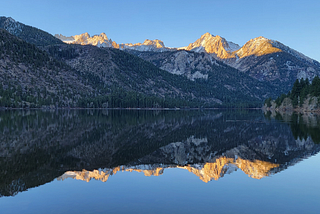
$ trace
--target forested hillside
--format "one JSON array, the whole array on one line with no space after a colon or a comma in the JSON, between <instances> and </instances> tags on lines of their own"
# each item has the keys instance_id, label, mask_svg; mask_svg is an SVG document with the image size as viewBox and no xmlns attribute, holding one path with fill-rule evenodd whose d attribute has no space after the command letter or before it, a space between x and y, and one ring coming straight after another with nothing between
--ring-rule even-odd
<instances>
[{"instance_id":1,"label":"forested hillside","mask_svg":"<svg viewBox=\"0 0 320 214\"><path fill-rule=\"evenodd\" d=\"M202 80L192 81L183 76L174 75L158 68L151 63L145 61L140 58L116 49L108 48L99 48L92 46L70 45L65 44L45 46L41 49L10 34L4 30L0 30L1 48L1 68L0 107L38 107L55 108L60 107L119 108L134 108L161 107L165 108L182 107L201 107L238 106L246 107L251 106L260 106L261 101L255 97L245 94L241 91L236 91L225 93L212 82Z\"/></svg>"},{"instance_id":2,"label":"forested hillside","mask_svg":"<svg viewBox=\"0 0 320 214\"><path fill-rule=\"evenodd\" d=\"M45 51L41 50L34 45L26 42L8 33L8 32L0 28L0 98L0 106L5 107L20 107L63 106L67 106L74 105L82 94L86 94L91 93L92 89L78 73L77 71L73 69L65 63L54 58L48 55Z\"/></svg>"},{"instance_id":3,"label":"forested hillside","mask_svg":"<svg viewBox=\"0 0 320 214\"><path fill-rule=\"evenodd\" d=\"M0 17L0 46L0 107L19 108L57 108L61 107L82 108L183 108L226 107L261 107L266 97L275 97L286 90L280 81L276 84L265 81L260 81L246 73L231 67L222 62L217 60L207 53L199 53L182 50L163 52L132 52L128 53L114 48L100 48L89 45L75 45L65 44L48 33L33 27L24 25L10 18Z\"/></svg>"},{"instance_id":4,"label":"forested hillside","mask_svg":"<svg viewBox=\"0 0 320 214\"><path fill-rule=\"evenodd\" d=\"M113 48L99 48L91 46L69 45L57 45L50 46L47 50L50 54L64 61L83 75L87 76L94 79L99 91L107 95L114 91L125 91L126 93L137 92L150 96L163 99L157 102L165 103L164 107L173 106L180 107L186 106L195 107L203 106L206 107L228 107L232 106L253 107L261 106L261 102L264 96L270 95L271 88L269 84L261 83L246 75L222 63L216 65L212 65L214 71L208 73L208 79L196 79L192 81L185 76L175 75L160 69L156 66L138 57ZM135 104L131 107L146 107L141 105L141 100L134 101L130 98L131 102ZM121 106L130 107L130 105L126 104ZM173 100L177 104L172 106ZM110 96L108 96L109 103L110 105ZM128 95L132 97L137 95Z\"/></svg>"},{"instance_id":5,"label":"forested hillside","mask_svg":"<svg viewBox=\"0 0 320 214\"><path fill-rule=\"evenodd\" d=\"M320 79L317 75L312 81L311 84L309 80L310 79L302 79L298 80L298 79L295 81L291 91L287 94L283 94L277 98L274 102L275 103L275 107L278 108L282 106L293 106L291 107L296 108L313 105L312 109L316 109L320 107ZM267 98L265 102L266 107L272 107L272 102L273 102L271 98Z\"/></svg>"},{"instance_id":6,"label":"forested hillside","mask_svg":"<svg viewBox=\"0 0 320 214\"><path fill-rule=\"evenodd\" d=\"M2 17L4 16L0 17L0 28L7 30L10 34L14 35L27 42L38 46L42 46L54 44L61 44L64 43L60 40L54 37L50 34L44 31L34 27L22 24L22 23L17 22L13 19L9 17Z\"/></svg>"}]
</instances>

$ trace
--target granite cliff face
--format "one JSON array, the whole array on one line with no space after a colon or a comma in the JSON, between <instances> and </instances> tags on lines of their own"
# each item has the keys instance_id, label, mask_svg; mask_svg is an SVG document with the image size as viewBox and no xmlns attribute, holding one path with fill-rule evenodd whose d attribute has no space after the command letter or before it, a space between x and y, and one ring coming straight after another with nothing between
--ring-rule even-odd
<instances>
[{"instance_id":1,"label":"granite cliff face","mask_svg":"<svg viewBox=\"0 0 320 214\"><path fill-rule=\"evenodd\" d=\"M90 36L88 33L83 33L83 34L67 37L60 34L56 34L55 37L68 44L72 44L91 45L99 47L109 47L116 48L122 50L150 51L158 52L174 50L176 49L172 49L165 47L163 41L157 39L153 40L146 39L143 43L139 43L131 44L133 43L118 44L110 39L109 40L107 36L104 32L99 35Z\"/></svg>"},{"instance_id":2,"label":"granite cliff face","mask_svg":"<svg viewBox=\"0 0 320 214\"><path fill-rule=\"evenodd\" d=\"M223 38L206 33L194 43L190 43L190 45L181 49L189 50L197 52L204 52L209 54L221 61L239 70L260 81L268 82L280 92L283 93L287 93L290 89L296 79L307 78L311 81L316 75L320 75L320 64L316 61L289 47L279 42L262 37L258 37L251 40L241 47L227 41Z\"/></svg>"},{"instance_id":3,"label":"granite cliff face","mask_svg":"<svg viewBox=\"0 0 320 214\"><path fill-rule=\"evenodd\" d=\"M231 67L215 58L213 55L202 52L200 53L182 50L166 52L152 52L126 51L150 62L156 66L173 74L177 75L184 76L193 81L201 81L205 84L211 85L210 88L215 90L214 94L221 96L215 96L224 103L225 97L241 97L245 94L251 97L246 100L254 98L261 99L265 97L274 96L281 92L281 89L276 88L269 83L260 81Z\"/></svg>"},{"instance_id":4,"label":"granite cliff face","mask_svg":"<svg viewBox=\"0 0 320 214\"><path fill-rule=\"evenodd\" d=\"M170 48L165 47L164 42L160 40L157 39L153 40L146 39L143 43L139 43L131 44L133 43L121 44L119 45L119 49L122 50L129 50L144 51L148 51L159 52L175 50Z\"/></svg>"},{"instance_id":5,"label":"granite cliff face","mask_svg":"<svg viewBox=\"0 0 320 214\"><path fill-rule=\"evenodd\" d=\"M119 45L115 42L114 42L110 39L108 39L107 35L104 33L99 34L101 35L95 35L91 37L88 33L83 33L83 34L67 37L60 34L56 34L55 37L59 39L68 44L74 44L87 45L91 45L99 47L108 47L119 48Z\"/></svg>"},{"instance_id":6,"label":"granite cliff face","mask_svg":"<svg viewBox=\"0 0 320 214\"><path fill-rule=\"evenodd\" d=\"M53 36L38 29L27 26L5 17L1 17L0 27L6 29L20 38L39 46L33 50L25 50L23 46L18 49L19 56L13 59L9 54L7 62L1 60L0 65L4 71L17 71L12 76L10 72L3 72L0 78L5 79L3 89L8 90L6 83L22 88L22 95L20 99L15 100L18 88L10 88L14 92L0 105L8 107L26 106L49 107L100 107L104 108L112 103L112 107L214 107L228 107L233 106L260 107L267 97L275 97L288 92L296 78L307 78L311 79L316 75L320 75L319 63L284 45L279 42L260 37L251 40L241 47L219 36L214 36L208 33L204 34L195 42L183 48L167 48L161 40L146 40L142 43L132 44L118 44L110 39L103 33L99 35L91 36L87 33L75 36L67 37L60 35ZM41 69L32 69L30 64L38 64L29 59L33 56L37 56L39 63L44 65ZM123 104L110 99L120 95L127 98ZM46 50L48 54L42 59L32 52L37 53ZM8 61L17 61L26 56L30 57L19 65ZM141 101L136 97L143 97L151 101L140 105ZM124 50L141 58L141 60L120 50ZM59 38L70 44L63 44ZM50 71L57 71L56 77ZM129 101L128 97L135 97Z\"/></svg>"},{"instance_id":7,"label":"granite cliff face","mask_svg":"<svg viewBox=\"0 0 320 214\"><path fill-rule=\"evenodd\" d=\"M80 44L56 44L52 41L57 39L35 28L29 28L22 24L16 23L10 30L14 32L24 28L34 30L34 35L41 35L42 43L36 47L22 40L37 39L31 35L26 36L20 35L22 41L5 30L1 31L1 40L4 45L0 45L2 57L0 64L1 73L0 79L4 80L0 91L1 95L0 107L38 107L46 108L73 107L104 108L109 107L140 108L151 107L155 108L178 107L224 107L244 105L248 107L259 107L265 98L273 95L269 84L261 83L218 61L208 54L174 50L161 52L165 45L159 40L147 40L141 44L127 44L128 47L136 47L126 49L127 51L151 54L149 62L120 50L116 50L117 46L104 34L92 37L87 34L80 35L76 37L67 38L60 35L58 37L73 41L72 38ZM160 51L135 51L135 49L150 49L155 48ZM89 43L93 45L80 45ZM159 53L163 55L151 55Z\"/></svg>"},{"instance_id":8,"label":"granite cliff face","mask_svg":"<svg viewBox=\"0 0 320 214\"><path fill-rule=\"evenodd\" d=\"M128 51L151 52L160 53L158 52L183 50L208 54L207 58L214 58L227 64L243 72L260 81L265 81L270 83L283 92L287 92L292 85L295 79L307 78L312 79L317 75L320 75L320 63L277 41L268 39L262 36L250 40L245 44L242 47L219 36L215 36L209 33L204 33L199 39L185 47L175 48L166 48L161 40L147 40L143 43L131 44L112 45L107 38L104 44L95 42L90 42L86 38L86 42L79 42L77 38L71 43L82 44L91 44L103 47L113 47ZM200 78L205 79L207 78L205 74L196 72L197 69L192 73L185 64L198 64L197 60L193 60L189 58L184 58L180 56L170 60L172 65L158 65L158 67L165 70L178 75L185 75L190 79ZM70 43L70 40L59 36L63 41ZM139 55L145 60L146 52ZM204 63L203 67L210 67L210 63ZM179 56L184 54L187 52L179 52ZM100 36L94 36L93 39ZM88 33L85 37L88 38Z\"/></svg>"},{"instance_id":9,"label":"granite cliff face","mask_svg":"<svg viewBox=\"0 0 320 214\"><path fill-rule=\"evenodd\" d=\"M240 47L239 45L232 42L227 41L223 38L218 35L214 36L209 33L205 33L197 40L193 43L191 43L186 47L179 48L180 50L182 49L190 51L199 52L204 52L212 54L217 58L222 59L227 59L233 57L233 52L239 49Z\"/></svg>"}]
</instances>

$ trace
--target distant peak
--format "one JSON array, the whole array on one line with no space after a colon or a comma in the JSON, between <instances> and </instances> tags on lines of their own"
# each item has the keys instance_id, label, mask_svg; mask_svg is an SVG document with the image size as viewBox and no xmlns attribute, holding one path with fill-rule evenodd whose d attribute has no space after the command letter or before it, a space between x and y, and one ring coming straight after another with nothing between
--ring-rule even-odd
<instances>
[{"instance_id":1,"label":"distant peak","mask_svg":"<svg viewBox=\"0 0 320 214\"><path fill-rule=\"evenodd\" d=\"M236 53L238 57L242 58L245 57L253 55L258 56L266 55L269 54L273 53L282 52L282 50L278 48L273 45L273 41L262 36L249 40L237 53Z\"/></svg>"},{"instance_id":2,"label":"distant peak","mask_svg":"<svg viewBox=\"0 0 320 214\"><path fill-rule=\"evenodd\" d=\"M208 33L203 34L200 38L201 39L206 39L206 40L210 39L221 40L226 40L224 38L218 35L216 35L216 36L207 32Z\"/></svg>"},{"instance_id":3,"label":"distant peak","mask_svg":"<svg viewBox=\"0 0 320 214\"><path fill-rule=\"evenodd\" d=\"M206 33L201 36L201 37L205 38L206 37L215 37L213 35L208 32L206 32Z\"/></svg>"},{"instance_id":4,"label":"distant peak","mask_svg":"<svg viewBox=\"0 0 320 214\"><path fill-rule=\"evenodd\" d=\"M83 33L85 34L80 34L87 37L88 39L90 36L91 35L87 32Z\"/></svg>"},{"instance_id":5,"label":"distant peak","mask_svg":"<svg viewBox=\"0 0 320 214\"><path fill-rule=\"evenodd\" d=\"M239 49L240 48L237 44L230 42L227 41L222 37L218 35L214 36L211 34L207 32L207 33L203 34L200 38L193 43L190 43L188 47L182 49L184 49L189 50L197 52L205 52L209 53L216 54L217 57L224 59L233 57L232 52Z\"/></svg>"},{"instance_id":6,"label":"distant peak","mask_svg":"<svg viewBox=\"0 0 320 214\"><path fill-rule=\"evenodd\" d=\"M11 22L16 22L12 17L8 17L7 20Z\"/></svg>"},{"instance_id":7,"label":"distant peak","mask_svg":"<svg viewBox=\"0 0 320 214\"><path fill-rule=\"evenodd\" d=\"M106 40L108 40L108 39L107 35L103 32L100 34L100 38L101 37Z\"/></svg>"},{"instance_id":8,"label":"distant peak","mask_svg":"<svg viewBox=\"0 0 320 214\"><path fill-rule=\"evenodd\" d=\"M162 48L165 47L165 46L163 42L163 41L157 39L153 40L146 39L143 43L142 45L150 45L154 46L158 48Z\"/></svg>"},{"instance_id":9,"label":"distant peak","mask_svg":"<svg viewBox=\"0 0 320 214\"><path fill-rule=\"evenodd\" d=\"M249 41L271 41L271 40L265 37L261 36L254 38Z\"/></svg>"}]
</instances>

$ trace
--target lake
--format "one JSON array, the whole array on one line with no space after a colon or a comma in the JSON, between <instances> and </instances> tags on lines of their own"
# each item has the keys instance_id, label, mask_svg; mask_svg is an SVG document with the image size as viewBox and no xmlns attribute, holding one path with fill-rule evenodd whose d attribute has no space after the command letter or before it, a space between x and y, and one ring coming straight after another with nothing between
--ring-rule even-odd
<instances>
[{"instance_id":1,"label":"lake","mask_svg":"<svg viewBox=\"0 0 320 214\"><path fill-rule=\"evenodd\" d=\"M142 110L73 110L43 111L33 110L25 111L0 111L0 209L3 214L26 213L171 213L300 213L320 213L320 117L315 115L264 113L259 110L189 110L146 111Z\"/></svg>"}]
</instances>

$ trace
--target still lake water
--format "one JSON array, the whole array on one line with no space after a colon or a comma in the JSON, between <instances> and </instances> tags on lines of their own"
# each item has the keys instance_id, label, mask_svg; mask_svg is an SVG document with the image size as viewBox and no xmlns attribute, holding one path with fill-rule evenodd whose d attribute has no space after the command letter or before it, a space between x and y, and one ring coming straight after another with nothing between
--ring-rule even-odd
<instances>
[{"instance_id":1,"label":"still lake water","mask_svg":"<svg viewBox=\"0 0 320 214\"><path fill-rule=\"evenodd\" d=\"M24 213L185 213L320 213L320 118L312 115L295 115L265 114L260 111L137 111L112 110L107 111L73 110L52 112L36 111L0 111L0 209L3 214Z\"/></svg>"}]
</instances>

